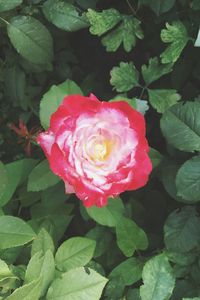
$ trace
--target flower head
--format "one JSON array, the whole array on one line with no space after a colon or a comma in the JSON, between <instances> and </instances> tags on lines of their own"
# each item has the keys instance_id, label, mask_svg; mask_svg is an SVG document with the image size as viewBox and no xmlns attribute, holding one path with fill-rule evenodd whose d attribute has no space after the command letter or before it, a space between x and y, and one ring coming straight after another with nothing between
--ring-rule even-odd
<instances>
[{"instance_id":1,"label":"flower head","mask_svg":"<svg viewBox=\"0 0 200 300\"><path fill-rule=\"evenodd\" d=\"M94 205L101 207L106 205L108 197L116 196L126 190L135 190L145 185L152 168L151 162L148 156L149 147L145 135L145 122L143 116L124 101L110 102L106 102L100 101L93 95L86 97L79 95L66 96L55 113L52 114L50 122L50 128L45 132L39 134L37 140L43 149L50 164L50 169L64 180L67 193L75 193L82 200L84 205L88 207Z\"/></svg>"}]
</instances>

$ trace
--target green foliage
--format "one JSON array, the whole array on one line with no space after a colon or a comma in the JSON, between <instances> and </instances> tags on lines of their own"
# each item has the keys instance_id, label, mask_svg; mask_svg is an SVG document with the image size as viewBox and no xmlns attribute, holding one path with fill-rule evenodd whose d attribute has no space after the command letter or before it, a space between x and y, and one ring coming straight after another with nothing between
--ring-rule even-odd
<instances>
[{"instance_id":1,"label":"green foliage","mask_svg":"<svg viewBox=\"0 0 200 300\"><path fill-rule=\"evenodd\" d=\"M55 300L60 299L79 300L199 300L200 264L200 184L199 180L200 124L200 107L199 84L200 76L199 35L200 0L171 0L167 1L157 0L120 1L92 0L0 0L0 26L1 30L0 49L0 194L0 300ZM126 101L130 106L143 114L146 122L146 136L150 147L149 154L153 167L152 173L145 187L135 191L130 190L114 198L109 198L107 206L85 208L74 194L66 194L63 182L52 173L36 138L39 131L48 130L51 117L67 95L78 94L87 96L92 93L104 101Z\"/></svg>"}]
</instances>

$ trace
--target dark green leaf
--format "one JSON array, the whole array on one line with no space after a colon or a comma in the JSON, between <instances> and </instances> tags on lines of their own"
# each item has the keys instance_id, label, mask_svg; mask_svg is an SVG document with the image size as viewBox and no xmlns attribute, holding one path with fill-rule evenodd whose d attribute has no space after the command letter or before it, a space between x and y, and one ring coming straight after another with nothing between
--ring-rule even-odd
<instances>
[{"instance_id":1,"label":"dark green leaf","mask_svg":"<svg viewBox=\"0 0 200 300\"><path fill-rule=\"evenodd\" d=\"M178 102L181 98L181 96L175 91L177 90L169 89L161 89L151 90L149 89L148 91L149 95L149 99L150 103L155 110L159 113L163 113L169 108Z\"/></svg>"},{"instance_id":2,"label":"dark green leaf","mask_svg":"<svg viewBox=\"0 0 200 300\"><path fill-rule=\"evenodd\" d=\"M68 31L76 31L82 28L88 27L89 25L87 19L84 15L79 15L78 9L70 3L66 3L62 1L58 0L48 0L44 2L43 7L43 12L46 18L56 26L61 29Z\"/></svg>"},{"instance_id":3,"label":"dark green leaf","mask_svg":"<svg viewBox=\"0 0 200 300\"><path fill-rule=\"evenodd\" d=\"M142 4L146 5L152 9L158 16L168 11L174 6L175 2L175 0L161 1L163 0L139 0L139 4L142 5Z\"/></svg>"},{"instance_id":4,"label":"dark green leaf","mask_svg":"<svg viewBox=\"0 0 200 300\"><path fill-rule=\"evenodd\" d=\"M161 128L164 136L167 140L167 142L180 150L189 152L200 151L200 117L199 119L200 111L200 104L197 102L188 102L184 104L180 103L172 107L164 113L161 122Z\"/></svg>"},{"instance_id":5,"label":"dark green leaf","mask_svg":"<svg viewBox=\"0 0 200 300\"><path fill-rule=\"evenodd\" d=\"M24 58L33 63L38 64L48 64L52 62L53 56L53 47L52 38L49 32L45 26L41 22L34 18L29 16L19 16L12 18L7 28L9 37L11 42L19 54L21 54Z\"/></svg>"},{"instance_id":6,"label":"dark green leaf","mask_svg":"<svg viewBox=\"0 0 200 300\"><path fill-rule=\"evenodd\" d=\"M177 210L171 213L168 217L165 223L164 230L164 235L166 247L171 251L183 253L191 250L197 248L200 243L200 219L197 215L195 208L190 206L186 206L179 211Z\"/></svg>"},{"instance_id":7,"label":"dark green leaf","mask_svg":"<svg viewBox=\"0 0 200 300\"><path fill-rule=\"evenodd\" d=\"M194 203L200 201L200 156L195 156L189 160L184 163L179 170L176 177L176 186L177 188L178 196L182 197L188 204Z\"/></svg>"},{"instance_id":8,"label":"dark green leaf","mask_svg":"<svg viewBox=\"0 0 200 300\"><path fill-rule=\"evenodd\" d=\"M22 4L23 0L0 0L0 12L2 12L10 10Z\"/></svg>"},{"instance_id":9,"label":"dark green leaf","mask_svg":"<svg viewBox=\"0 0 200 300\"><path fill-rule=\"evenodd\" d=\"M0 160L0 179L1 177L0 186L0 200L5 191L6 187L8 183L8 176L6 168L2 162Z\"/></svg>"}]
</instances>

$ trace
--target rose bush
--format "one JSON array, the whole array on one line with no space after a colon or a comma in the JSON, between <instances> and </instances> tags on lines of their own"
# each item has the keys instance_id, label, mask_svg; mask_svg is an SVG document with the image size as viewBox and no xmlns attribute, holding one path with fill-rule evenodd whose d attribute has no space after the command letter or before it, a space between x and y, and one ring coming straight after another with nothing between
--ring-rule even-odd
<instances>
[{"instance_id":1,"label":"rose bush","mask_svg":"<svg viewBox=\"0 0 200 300\"><path fill-rule=\"evenodd\" d=\"M75 193L82 200L84 205L88 207L95 205L100 207L106 205L108 197L118 195L124 191L137 189L145 185L152 168L151 162L148 156L149 147L145 135L145 123L143 115L136 111L127 103L123 101L112 102L112 103L100 101L93 95L86 97L79 95L66 96L55 113L51 114L50 127L46 132L39 134L37 140L43 149L50 164L50 169L64 180L67 193Z\"/></svg>"}]
</instances>

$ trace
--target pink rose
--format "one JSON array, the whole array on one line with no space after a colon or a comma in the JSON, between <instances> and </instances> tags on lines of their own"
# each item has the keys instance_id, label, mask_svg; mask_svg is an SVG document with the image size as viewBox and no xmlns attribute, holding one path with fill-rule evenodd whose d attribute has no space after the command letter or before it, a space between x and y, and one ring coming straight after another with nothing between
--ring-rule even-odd
<instances>
[{"instance_id":1,"label":"pink rose","mask_svg":"<svg viewBox=\"0 0 200 300\"><path fill-rule=\"evenodd\" d=\"M66 96L55 113L52 114L50 122L50 128L45 132L39 134L37 140L43 149L50 164L50 169L64 180L67 193L76 193L77 197L81 199L84 205L88 207L94 205L101 207L107 204L108 197L116 196L126 190L135 190L145 185L152 169L152 165L147 153L149 149L147 141L145 137L145 122L144 117L127 103L123 101L111 102L101 102L93 95L86 97L79 95Z\"/></svg>"}]
</instances>

